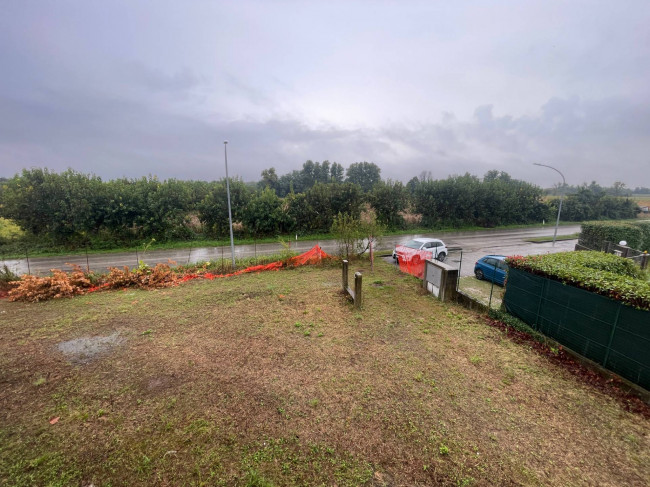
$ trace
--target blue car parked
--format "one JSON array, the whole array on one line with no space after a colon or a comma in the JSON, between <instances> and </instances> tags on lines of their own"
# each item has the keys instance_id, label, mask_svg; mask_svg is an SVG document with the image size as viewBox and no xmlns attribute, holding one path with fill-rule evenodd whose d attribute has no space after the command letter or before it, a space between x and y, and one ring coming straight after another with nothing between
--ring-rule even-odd
<instances>
[{"instance_id":1,"label":"blue car parked","mask_svg":"<svg viewBox=\"0 0 650 487\"><path fill-rule=\"evenodd\" d=\"M476 278L480 280L484 279L503 286L506 279L508 267L504 260L506 257L502 255L487 255L478 260L475 265L474 272Z\"/></svg>"}]
</instances>

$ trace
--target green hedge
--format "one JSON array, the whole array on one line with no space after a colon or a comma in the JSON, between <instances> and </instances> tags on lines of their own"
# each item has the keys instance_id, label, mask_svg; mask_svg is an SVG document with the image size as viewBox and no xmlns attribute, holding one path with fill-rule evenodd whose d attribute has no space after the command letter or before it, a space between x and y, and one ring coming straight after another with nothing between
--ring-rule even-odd
<instances>
[{"instance_id":1,"label":"green hedge","mask_svg":"<svg viewBox=\"0 0 650 487\"><path fill-rule=\"evenodd\" d=\"M603 222L587 222L582 224L580 239L580 243L585 246L595 250L601 250L604 241L608 241L616 243L625 240L629 247L642 251L646 250L650 251L650 222L646 221L632 222L615 222L611 221Z\"/></svg>"},{"instance_id":2,"label":"green hedge","mask_svg":"<svg viewBox=\"0 0 650 487\"><path fill-rule=\"evenodd\" d=\"M645 278L643 273L631 260L597 251L585 251L583 252L569 252L527 257L518 256L510 257L506 260L510 267L522 270L533 274L542 276L576 287L600 294L638 308L650 310L650 282Z\"/></svg>"}]
</instances>

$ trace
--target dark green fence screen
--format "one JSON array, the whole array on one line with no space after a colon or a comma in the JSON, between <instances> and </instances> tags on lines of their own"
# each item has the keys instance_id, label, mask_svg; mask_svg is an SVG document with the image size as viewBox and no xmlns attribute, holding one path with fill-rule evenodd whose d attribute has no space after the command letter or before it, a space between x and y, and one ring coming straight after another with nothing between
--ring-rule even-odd
<instances>
[{"instance_id":1,"label":"dark green fence screen","mask_svg":"<svg viewBox=\"0 0 650 487\"><path fill-rule=\"evenodd\" d=\"M650 391L650 311L636 309L606 297L519 270L511 268L508 274L504 303L508 312L518 317L538 331L623 377Z\"/></svg>"}]
</instances>

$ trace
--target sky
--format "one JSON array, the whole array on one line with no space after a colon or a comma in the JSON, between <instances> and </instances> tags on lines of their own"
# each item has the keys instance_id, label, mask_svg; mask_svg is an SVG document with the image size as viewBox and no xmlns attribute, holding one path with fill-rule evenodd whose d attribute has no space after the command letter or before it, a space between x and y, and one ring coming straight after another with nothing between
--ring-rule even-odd
<instances>
[{"instance_id":1,"label":"sky","mask_svg":"<svg viewBox=\"0 0 650 487\"><path fill-rule=\"evenodd\" d=\"M216 180L225 176L223 140L228 140L228 174L254 182L265 168L275 167L279 175L301 168L305 160L338 162L345 167L364 160L379 165L383 179L406 181L427 171L436 179L467 172L481 177L492 168L547 188L562 181L559 173L532 163L548 164L563 173L568 184L624 182L629 188L650 185L650 4L647 0L601 1L514 0L510 1L295 1L107 0L100 2L53 0L0 0L0 177L8 177L35 166L59 172L69 168L107 179L155 175L161 178Z\"/></svg>"}]
</instances>

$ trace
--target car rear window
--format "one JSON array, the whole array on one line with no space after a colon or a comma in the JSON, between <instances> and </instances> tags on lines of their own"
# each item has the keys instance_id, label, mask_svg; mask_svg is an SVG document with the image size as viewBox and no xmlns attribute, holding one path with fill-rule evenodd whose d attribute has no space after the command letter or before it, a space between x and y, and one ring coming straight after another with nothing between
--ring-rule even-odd
<instances>
[{"instance_id":1,"label":"car rear window","mask_svg":"<svg viewBox=\"0 0 650 487\"><path fill-rule=\"evenodd\" d=\"M404 244L403 243L404 246L409 248L418 249L421 247L422 243L414 240L411 240Z\"/></svg>"}]
</instances>

